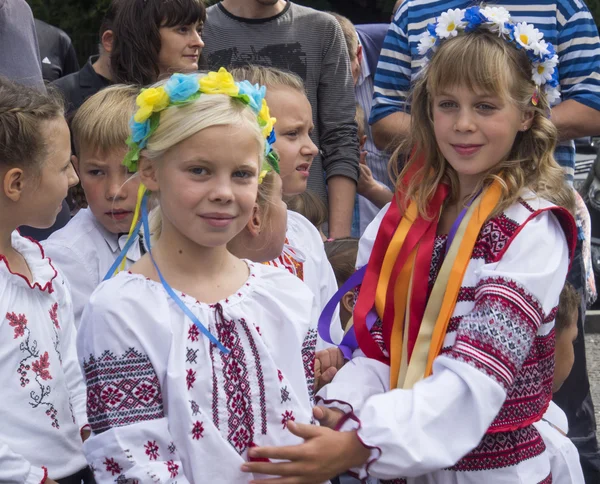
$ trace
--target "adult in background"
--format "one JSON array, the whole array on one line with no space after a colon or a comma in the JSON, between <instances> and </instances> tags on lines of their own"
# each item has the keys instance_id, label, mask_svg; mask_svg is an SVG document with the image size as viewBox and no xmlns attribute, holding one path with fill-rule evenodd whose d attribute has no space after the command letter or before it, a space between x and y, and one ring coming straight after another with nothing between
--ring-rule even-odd
<instances>
[{"instance_id":1,"label":"adult in background","mask_svg":"<svg viewBox=\"0 0 600 484\"><path fill-rule=\"evenodd\" d=\"M552 108L551 118L558 130L560 142L554 153L557 162L564 168L566 180L572 183L574 171L574 138L600 134L600 43L595 23L585 4L577 0L516 0L505 6L515 21L531 23L544 35L544 40L556 47L559 60L557 69L561 90L561 102ZM411 123L406 101L411 84L422 63L419 47L420 37L430 23L448 9L462 9L472 6L472 0L453 0L446 2L431 0L405 0L400 6L389 29L380 58L375 78L374 104L370 120L375 141L380 148L397 145L406 135ZM586 305L582 304L579 321L579 336L575 344L575 363L572 373L554 399L569 417L569 434L579 451L587 483L600 483L600 462L595 431L596 426L586 366L583 325ZM585 284L580 240L568 279L581 294L585 289ZM501 1L495 6L503 6Z\"/></svg>"},{"instance_id":2,"label":"adult in background","mask_svg":"<svg viewBox=\"0 0 600 484\"><path fill-rule=\"evenodd\" d=\"M207 20L203 35L206 45L203 54L204 63L211 69L257 64L292 71L304 80L313 115L314 129L312 137L321 154L315 158L309 174L308 189L316 193L328 203L329 237L338 238L350 235L351 223L358 170L359 156L355 116L355 99L349 60L341 29L333 17L327 14L283 0L225 0L207 9Z\"/></svg>"},{"instance_id":3,"label":"adult in background","mask_svg":"<svg viewBox=\"0 0 600 484\"><path fill-rule=\"evenodd\" d=\"M18 83L43 90L45 90L41 69L41 65L33 15L29 6L24 0L0 0L0 74Z\"/></svg>"},{"instance_id":4,"label":"adult in background","mask_svg":"<svg viewBox=\"0 0 600 484\"><path fill-rule=\"evenodd\" d=\"M74 47L70 38L64 31L39 19L35 19L35 25L40 53L43 79L47 82L51 82L62 77L75 72L79 71L79 65Z\"/></svg>"},{"instance_id":5,"label":"adult in background","mask_svg":"<svg viewBox=\"0 0 600 484\"><path fill-rule=\"evenodd\" d=\"M85 100L94 94L112 83L112 75L110 69L110 55L112 48L112 37L113 39L112 27L116 12L116 1L112 1L102 21L99 32L99 54L90 57L85 65L78 71L63 77L57 80L53 83L64 95L66 102L66 108L67 118L72 117L77 109L83 104Z\"/></svg>"}]
</instances>

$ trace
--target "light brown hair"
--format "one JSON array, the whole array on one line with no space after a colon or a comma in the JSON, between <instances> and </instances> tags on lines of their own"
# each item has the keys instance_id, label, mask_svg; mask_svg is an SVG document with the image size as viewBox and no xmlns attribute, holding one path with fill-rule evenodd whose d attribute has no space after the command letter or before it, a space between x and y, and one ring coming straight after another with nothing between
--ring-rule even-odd
<instances>
[{"instance_id":1,"label":"light brown hair","mask_svg":"<svg viewBox=\"0 0 600 484\"><path fill-rule=\"evenodd\" d=\"M474 91L498 95L512 102L523 111L529 110L533 112L533 122L527 131L518 133L507 159L492 167L475 190L488 185L495 179L500 182L503 192L501 200L493 212L492 217L509 207L518 199L522 188L528 188L536 194L574 212L575 202L572 189L566 185L562 168L555 161L553 153L557 140L557 129L547 117L549 105L544 92L539 92L539 102L536 107L531 102L535 89L531 76L531 64L524 50L518 50L494 33L477 31L444 41L422 72L415 85L410 103L411 107L411 128L409 137L395 152L390 161L392 167L397 167L399 154L414 150L398 180L398 186L405 195L403 202L405 207L409 200L415 200L421 216L428 217L426 208L439 183L446 182L450 185L450 203L457 200L459 188L457 174L446 161L437 145L432 118L432 98L444 89L456 86L464 86ZM404 175L408 172L416 169L415 175L405 187Z\"/></svg>"},{"instance_id":2,"label":"light brown hair","mask_svg":"<svg viewBox=\"0 0 600 484\"><path fill-rule=\"evenodd\" d=\"M47 93L43 93L35 89L15 83L0 75L0 166L28 168L39 170L44 159L47 154L47 148L44 138L40 135L41 127L44 122L64 117L64 102L58 91L49 87Z\"/></svg>"},{"instance_id":3,"label":"light brown hair","mask_svg":"<svg viewBox=\"0 0 600 484\"><path fill-rule=\"evenodd\" d=\"M298 195L293 196L287 201L288 209L298 213L302 215L306 218L318 229L327 221L327 208L323 201L315 194L309 191L306 191Z\"/></svg>"},{"instance_id":4,"label":"light brown hair","mask_svg":"<svg viewBox=\"0 0 600 484\"><path fill-rule=\"evenodd\" d=\"M327 12L335 18L339 24L342 30L347 48L351 61L356 60L359 43L358 35L354 26L352 22L347 18L337 13L333 12Z\"/></svg>"},{"instance_id":5,"label":"light brown hair","mask_svg":"<svg viewBox=\"0 0 600 484\"><path fill-rule=\"evenodd\" d=\"M358 247L359 239L350 237L347 237L324 242L324 246L327 257L334 271L338 287L341 287L355 271L356 261L358 253Z\"/></svg>"},{"instance_id":6,"label":"light brown hair","mask_svg":"<svg viewBox=\"0 0 600 484\"><path fill-rule=\"evenodd\" d=\"M569 327L573 321L573 315L577 313L582 301L581 297L570 283L566 282L564 287L560 295L559 303L555 321L555 330L557 335Z\"/></svg>"},{"instance_id":7,"label":"light brown hair","mask_svg":"<svg viewBox=\"0 0 600 484\"><path fill-rule=\"evenodd\" d=\"M80 157L81 149L85 148L93 152L98 152L105 154L116 148L126 148L125 142L130 133L129 121L135 110L135 100L140 91L138 86L114 85L102 90L90 97L78 110L72 122L71 127L73 135L73 141L76 155Z\"/></svg>"},{"instance_id":8,"label":"light brown hair","mask_svg":"<svg viewBox=\"0 0 600 484\"><path fill-rule=\"evenodd\" d=\"M255 65L248 65L235 68L230 71L236 81L248 80L251 84L257 84L268 87L266 89L281 87L285 87L290 88L306 95L305 86L303 80L297 75L291 72L272 67L266 67Z\"/></svg>"}]
</instances>

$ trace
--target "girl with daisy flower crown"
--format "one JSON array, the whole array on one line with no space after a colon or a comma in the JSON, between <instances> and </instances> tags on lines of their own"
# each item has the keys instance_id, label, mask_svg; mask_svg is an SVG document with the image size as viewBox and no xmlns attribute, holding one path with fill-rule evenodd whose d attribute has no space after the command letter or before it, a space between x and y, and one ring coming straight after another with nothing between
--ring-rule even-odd
<instances>
[{"instance_id":1,"label":"girl with daisy flower crown","mask_svg":"<svg viewBox=\"0 0 600 484\"><path fill-rule=\"evenodd\" d=\"M312 415L305 366L315 358L303 350L302 341L316 330L313 295L301 281L285 271L237 258L228 251L227 244L245 228L253 214L260 183L273 183L271 172L278 172L278 160L272 149L274 120L264 99L265 89L246 81L235 82L230 73L224 69L206 74L175 74L167 80L139 93L124 165L138 173L142 184L138 204L142 222L135 222L130 233L136 233L142 223L148 251L137 263L99 285L83 313L78 338L78 351L87 386L88 414L93 433L84 451L94 469L96 482L246 483L249 477L240 470L250 448L259 445L293 445L302 441L285 430L290 421L311 423ZM150 216L147 212L149 194L159 203ZM109 274L121 263L118 259Z\"/></svg>"},{"instance_id":2,"label":"girl with daisy flower crown","mask_svg":"<svg viewBox=\"0 0 600 484\"><path fill-rule=\"evenodd\" d=\"M394 200L380 212L361 238L356 272L338 295L361 284L353 313L353 326L339 346L349 361L317 395L318 406L312 411L323 427L288 424L290 431L306 441L296 447L251 449L249 456L256 459L279 459L279 463L249 462L242 467L247 472L286 476L275 483L321 482L351 468L361 478L372 477L408 484L552 482L549 452L533 424L541 419L552 397L555 313L576 241L573 195L552 155L558 133L548 118L550 98L556 94L553 74L554 50L531 25L514 23L505 9L475 7L445 12L427 30L420 44L428 61L415 85L411 103L411 156L400 175ZM321 316L319 332L326 339L331 315L339 300L334 298Z\"/></svg>"}]
</instances>

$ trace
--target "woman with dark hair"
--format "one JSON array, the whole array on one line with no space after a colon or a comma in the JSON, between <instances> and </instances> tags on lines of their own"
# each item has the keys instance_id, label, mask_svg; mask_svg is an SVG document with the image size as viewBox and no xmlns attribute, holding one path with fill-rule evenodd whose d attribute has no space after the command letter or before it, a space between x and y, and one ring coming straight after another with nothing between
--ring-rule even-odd
<instances>
[{"instance_id":1,"label":"woman with dark hair","mask_svg":"<svg viewBox=\"0 0 600 484\"><path fill-rule=\"evenodd\" d=\"M204 44L201 38L201 33L206 17L205 7L202 0L120 0L113 28L114 35L111 56L111 68L115 83L121 83L147 85L157 81L163 75L178 72L190 72L198 70L198 60Z\"/></svg>"}]
</instances>

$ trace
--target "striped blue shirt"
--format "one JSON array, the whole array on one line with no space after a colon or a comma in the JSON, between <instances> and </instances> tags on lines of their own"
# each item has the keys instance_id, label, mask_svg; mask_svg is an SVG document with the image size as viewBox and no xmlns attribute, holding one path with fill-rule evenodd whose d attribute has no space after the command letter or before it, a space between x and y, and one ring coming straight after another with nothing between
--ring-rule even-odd
<instances>
[{"instance_id":1,"label":"striped blue shirt","mask_svg":"<svg viewBox=\"0 0 600 484\"><path fill-rule=\"evenodd\" d=\"M559 57L558 69L562 100L571 99L600 111L600 45L597 28L586 5L581 0L538 0L532 1L514 0L508 3L498 3L508 10L515 21L533 23L544 35L544 39L555 46ZM422 57L418 53L419 38L431 22L447 9L466 8L475 4L470 0L406 0L399 9L388 31L380 57L375 78L374 101L370 119L371 124L395 112L405 110L405 101L411 87L411 81L422 65ZM556 161L565 169L566 179L572 183L575 163L575 148L572 140L558 144L555 154Z\"/></svg>"}]
</instances>

